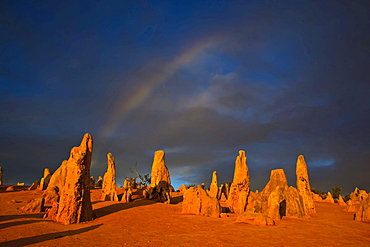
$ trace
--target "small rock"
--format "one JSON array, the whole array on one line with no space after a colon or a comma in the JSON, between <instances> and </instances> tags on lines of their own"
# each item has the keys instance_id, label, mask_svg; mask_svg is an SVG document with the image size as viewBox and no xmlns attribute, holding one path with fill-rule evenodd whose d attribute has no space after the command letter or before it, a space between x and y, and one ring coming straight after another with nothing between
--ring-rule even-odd
<instances>
[{"instance_id":1,"label":"small rock","mask_svg":"<svg viewBox=\"0 0 370 247\"><path fill-rule=\"evenodd\" d=\"M10 186L6 188L6 191L14 191L14 189L15 191L14 186Z\"/></svg>"}]
</instances>

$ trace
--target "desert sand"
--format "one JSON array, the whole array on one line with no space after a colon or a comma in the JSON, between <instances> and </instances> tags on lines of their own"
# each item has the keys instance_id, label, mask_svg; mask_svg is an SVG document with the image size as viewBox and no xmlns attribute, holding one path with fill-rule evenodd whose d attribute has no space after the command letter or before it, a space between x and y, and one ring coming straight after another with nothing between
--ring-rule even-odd
<instances>
[{"instance_id":1,"label":"desert sand","mask_svg":"<svg viewBox=\"0 0 370 247\"><path fill-rule=\"evenodd\" d=\"M12 192L5 192L6 186L0 186L0 246L212 246L331 246L345 245L350 246L370 246L370 224L353 220L353 213L343 212L344 206L324 202L316 204L316 214L311 214L309 219L297 219L285 217L273 226L262 227L243 223L235 223L237 215L231 214L224 218L212 218L193 215L181 215L182 193L174 192L171 205L140 198L137 194L133 196L134 202L126 203L107 201L101 201L101 189L90 190L94 211L97 217L93 221L77 224L66 225L43 219L43 213L23 213L18 209L31 199L42 196L42 192L35 190L31 191L23 190L27 187L15 186L16 190ZM122 194L122 189L118 189L118 195Z\"/></svg>"}]
</instances>

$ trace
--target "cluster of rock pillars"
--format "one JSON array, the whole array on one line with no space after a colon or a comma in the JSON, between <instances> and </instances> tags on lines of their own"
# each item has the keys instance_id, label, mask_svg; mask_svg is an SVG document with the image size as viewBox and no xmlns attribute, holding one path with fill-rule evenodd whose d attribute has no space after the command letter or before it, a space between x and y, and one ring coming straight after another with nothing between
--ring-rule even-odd
<instances>
[{"instance_id":1,"label":"cluster of rock pillars","mask_svg":"<svg viewBox=\"0 0 370 247\"><path fill-rule=\"evenodd\" d=\"M219 218L226 217L231 213L239 214L236 221L266 226L275 225L275 221L284 217L309 218L309 215L315 213L315 201L323 201L322 197L311 192L307 166L302 154L298 157L296 165L296 188L289 185L283 169L271 170L270 179L263 190L254 192L250 190L250 180L245 151L240 150L235 162L234 178L230 186L226 184L218 186L216 170L212 175L212 180L209 190L204 190L204 184L188 188L184 185L177 189L183 193L182 214L192 214ZM38 189L44 191L42 197L33 200L20 209L26 212L45 212L44 218L65 224L73 224L93 220L95 217L90 198L90 189L96 186L102 188L102 201L115 201L130 202L133 188L138 185L133 181L126 179L124 185L124 194L120 200L117 194L116 174L114 158L110 152L107 156L108 167L103 179L100 176L97 182L90 175L90 168L93 149L93 140L91 134L85 134L80 145L71 149L69 159L62 162L59 168L53 173L48 169L44 169L44 175L40 182L36 181L29 189ZM155 199L164 203L171 203L171 194L174 190L171 184L170 175L164 159L164 151L160 150L155 152L152 166L150 186L140 186L144 198ZM357 189L350 195L350 200L346 203L340 195L337 203L347 206L346 211L355 213L354 217L356 220L370 222L370 196L366 191ZM329 191L324 202L335 203ZM49 208L44 207L45 202L51 204Z\"/></svg>"}]
</instances>

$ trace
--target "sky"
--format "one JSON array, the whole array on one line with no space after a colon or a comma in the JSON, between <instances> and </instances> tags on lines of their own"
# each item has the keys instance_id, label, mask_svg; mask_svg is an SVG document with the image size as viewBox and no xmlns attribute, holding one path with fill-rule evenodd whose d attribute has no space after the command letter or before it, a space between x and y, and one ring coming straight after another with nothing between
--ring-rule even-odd
<instances>
[{"instance_id":1,"label":"sky","mask_svg":"<svg viewBox=\"0 0 370 247\"><path fill-rule=\"evenodd\" d=\"M356 187L370 191L370 4L368 0L257 1L25 1L0 0L0 164L5 170L3 175L6 184L21 182L29 184L42 177L44 168L57 169L63 160L68 159L70 148L79 145L84 134L91 133L94 141L91 176L103 176L107 168L107 152L115 157L118 185L122 186L124 178L135 176L130 170L137 164L137 170L143 174L150 173L154 151L164 149L166 163L171 175L172 184L176 188L183 184L210 184L213 171L217 171L219 184L232 181L235 159L240 149L246 151L252 190L261 190L269 180L270 170L280 168L284 169L290 185L295 186L295 166L298 155L303 154L308 167L311 186L323 191L330 191L333 186L341 185L344 194L349 193Z\"/></svg>"}]
</instances>

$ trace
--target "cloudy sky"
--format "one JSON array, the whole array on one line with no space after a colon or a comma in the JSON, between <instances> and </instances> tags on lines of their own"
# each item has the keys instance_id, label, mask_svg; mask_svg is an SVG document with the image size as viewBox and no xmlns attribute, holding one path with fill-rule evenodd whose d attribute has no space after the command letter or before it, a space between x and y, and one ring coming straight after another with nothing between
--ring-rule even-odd
<instances>
[{"instance_id":1,"label":"cloudy sky","mask_svg":"<svg viewBox=\"0 0 370 247\"><path fill-rule=\"evenodd\" d=\"M339 184L347 194L357 186L370 191L370 5L367 0L287 1L19 1L4 0L0 2L0 166L5 167L4 177L7 183L25 182L29 184L42 176L44 167L56 170L63 160L68 158L70 148L79 144L84 133L89 132L94 138L94 147L91 175L103 176L107 166L106 154L111 152L116 160L118 184L122 185L124 177L134 176L129 170L137 163L138 172L150 173L154 150L164 149L173 185L209 183L212 171L217 170L220 184L232 180L235 158L241 148L246 151L252 190L262 189L268 180L271 169L284 168L290 184L295 186L295 165L298 155L303 154L308 165L312 187L326 191Z\"/></svg>"}]
</instances>

